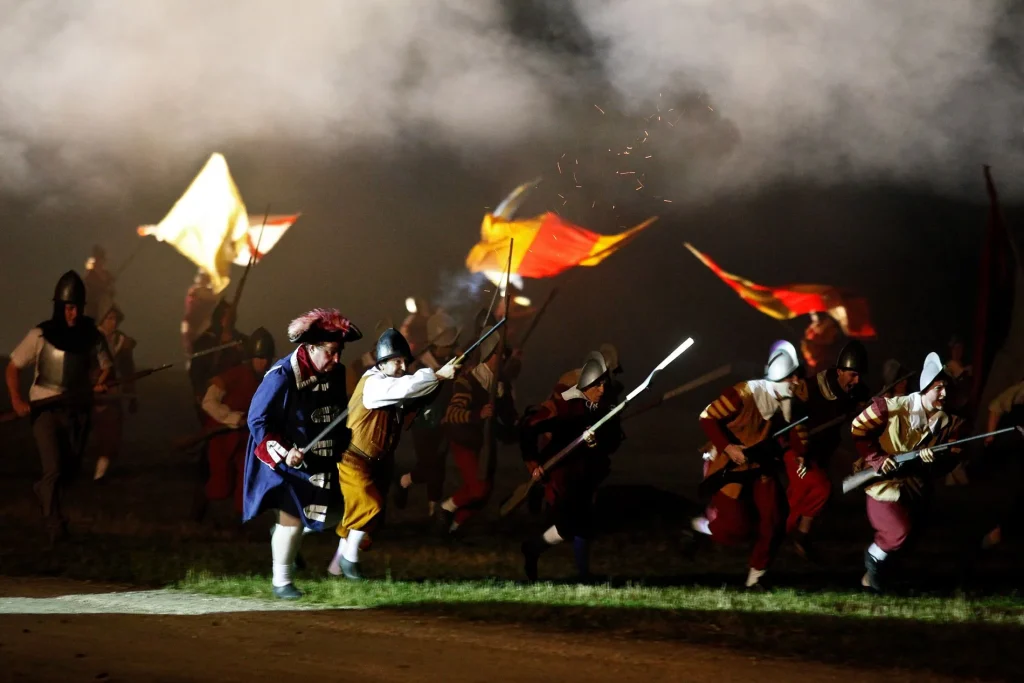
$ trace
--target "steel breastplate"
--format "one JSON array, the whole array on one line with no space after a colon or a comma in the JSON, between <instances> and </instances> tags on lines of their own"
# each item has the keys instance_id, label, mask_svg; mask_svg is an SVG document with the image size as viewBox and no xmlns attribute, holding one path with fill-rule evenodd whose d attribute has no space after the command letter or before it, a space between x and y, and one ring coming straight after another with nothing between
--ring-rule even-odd
<instances>
[{"instance_id":1,"label":"steel breastplate","mask_svg":"<svg viewBox=\"0 0 1024 683\"><path fill-rule=\"evenodd\" d=\"M59 349L43 336L43 343L37 361L37 376L35 382L39 386L64 391L90 388L90 357L89 350L75 351L67 351Z\"/></svg>"}]
</instances>

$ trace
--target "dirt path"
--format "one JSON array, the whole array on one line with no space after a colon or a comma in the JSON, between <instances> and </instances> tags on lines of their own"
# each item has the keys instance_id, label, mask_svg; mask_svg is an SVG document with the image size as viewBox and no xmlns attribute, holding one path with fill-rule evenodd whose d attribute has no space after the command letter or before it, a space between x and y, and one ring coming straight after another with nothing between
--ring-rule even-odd
<instances>
[{"instance_id":1,"label":"dirt path","mask_svg":"<svg viewBox=\"0 0 1024 683\"><path fill-rule=\"evenodd\" d=\"M839 681L929 681L950 680L914 672L871 672L813 663L753 657L723 649L700 648L683 644L637 642L626 639L540 633L527 626L480 625L447 618L411 616L379 611L229 612L181 616L149 614L70 614L67 605L91 606L92 611L129 611L139 598L102 594L114 587L55 581L17 581L0 579L5 614L0 614L0 681L184 681L341 680L403 682L443 680L447 683L521 681L608 681L748 683ZM206 596L170 595L160 590L152 600L177 603L177 612L208 610L217 601ZM16 613L17 599L36 607L33 614ZM62 613L45 613L44 604L61 605Z\"/></svg>"}]
</instances>

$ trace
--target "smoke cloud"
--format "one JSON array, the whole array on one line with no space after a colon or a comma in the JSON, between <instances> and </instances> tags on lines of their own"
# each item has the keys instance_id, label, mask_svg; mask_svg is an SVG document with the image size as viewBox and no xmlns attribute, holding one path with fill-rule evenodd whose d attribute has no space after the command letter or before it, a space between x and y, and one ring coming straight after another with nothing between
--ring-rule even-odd
<instances>
[{"instance_id":1,"label":"smoke cloud","mask_svg":"<svg viewBox=\"0 0 1024 683\"><path fill-rule=\"evenodd\" d=\"M152 0L144 2L113 0L4 0L0 8L0 184L8 191L30 194L57 187L95 193L118 174L138 178L186 165L229 146L264 142L341 154L356 147L398 145L412 138L461 150L506 149L518 142L580 131L561 104L602 93L626 110L658 97L705 91L716 109L738 130L740 143L690 183L702 190L813 176L825 182L892 180L938 184L949 191L976 181L978 164L991 163L1007 174L1024 171L1024 53L1011 42L1024 32L1019 17L995 0L880 0L844 3L803 0L727 2L710 0L569 0L535 3L537 18L512 17L514 0L305 0L293 3L258 0ZM567 16L587 34L569 49L543 27Z\"/></svg>"}]
</instances>

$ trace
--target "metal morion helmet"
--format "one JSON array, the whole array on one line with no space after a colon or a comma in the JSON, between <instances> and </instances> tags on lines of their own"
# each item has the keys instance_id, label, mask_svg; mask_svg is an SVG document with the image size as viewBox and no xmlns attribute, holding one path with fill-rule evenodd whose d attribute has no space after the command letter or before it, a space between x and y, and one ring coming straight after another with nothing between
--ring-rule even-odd
<instances>
[{"instance_id":1,"label":"metal morion helmet","mask_svg":"<svg viewBox=\"0 0 1024 683\"><path fill-rule=\"evenodd\" d=\"M394 328L388 328L382 333L375 346L375 354L378 366L388 360L401 357L411 361L412 353L408 342L402 334Z\"/></svg>"},{"instance_id":2,"label":"metal morion helmet","mask_svg":"<svg viewBox=\"0 0 1024 683\"><path fill-rule=\"evenodd\" d=\"M454 319L447 313L443 311L437 311L426 322L428 342L432 345L441 347L454 345L458 337L458 330Z\"/></svg>"},{"instance_id":3,"label":"metal morion helmet","mask_svg":"<svg viewBox=\"0 0 1024 683\"><path fill-rule=\"evenodd\" d=\"M86 290L84 282L78 274L73 269L63 274L57 282L53 298L54 302L84 306L86 299Z\"/></svg>"},{"instance_id":4,"label":"metal morion helmet","mask_svg":"<svg viewBox=\"0 0 1024 683\"><path fill-rule=\"evenodd\" d=\"M931 384L939 379L943 379L945 375L945 369L938 354L932 351L925 359L919 382L920 391L925 392Z\"/></svg>"},{"instance_id":5,"label":"metal morion helmet","mask_svg":"<svg viewBox=\"0 0 1024 683\"><path fill-rule=\"evenodd\" d=\"M765 378L770 381L783 381L799 371L800 364L796 349L791 342L781 340L774 343L771 348L768 361L765 370Z\"/></svg>"},{"instance_id":6,"label":"metal morion helmet","mask_svg":"<svg viewBox=\"0 0 1024 683\"><path fill-rule=\"evenodd\" d=\"M867 352L863 344L856 340L852 340L843 347L838 356L836 366L838 370L845 370L857 372L863 375L868 372L868 363Z\"/></svg>"},{"instance_id":7,"label":"metal morion helmet","mask_svg":"<svg viewBox=\"0 0 1024 683\"><path fill-rule=\"evenodd\" d=\"M253 331L248 340L247 345L247 351L250 358L259 358L271 360L275 357L275 343L273 337L269 331L262 326Z\"/></svg>"},{"instance_id":8,"label":"metal morion helmet","mask_svg":"<svg viewBox=\"0 0 1024 683\"><path fill-rule=\"evenodd\" d=\"M577 390L583 391L593 386L603 379L608 373L608 367L603 356L599 353L593 351L588 357L583 366L578 380L576 386Z\"/></svg>"}]
</instances>

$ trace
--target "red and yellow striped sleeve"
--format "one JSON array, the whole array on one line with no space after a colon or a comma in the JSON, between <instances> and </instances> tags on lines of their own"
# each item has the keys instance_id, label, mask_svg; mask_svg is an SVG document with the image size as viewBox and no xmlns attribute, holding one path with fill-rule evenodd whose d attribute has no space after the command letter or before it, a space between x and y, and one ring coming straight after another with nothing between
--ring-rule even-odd
<instances>
[{"instance_id":1,"label":"red and yellow striped sleeve","mask_svg":"<svg viewBox=\"0 0 1024 683\"><path fill-rule=\"evenodd\" d=\"M738 416L743 405L741 397L737 387L733 386L726 389L720 396L707 406L700 416L699 421L701 427L718 451L722 452L732 442L725 433L724 425Z\"/></svg>"},{"instance_id":2,"label":"red and yellow striped sleeve","mask_svg":"<svg viewBox=\"0 0 1024 683\"><path fill-rule=\"evenodd\" d=\"M858 452L868 464L878 471L888 455L880 445L879 439L886 429L889 414L885 398L875 398L852 422L851 433Z\"/></svg>"},{"instance_id":3,"label":"red and yellow striped sleeve","mask_svg":"<svg viewBox=\"0 0 1024 683\"><path fill-rule=\"evenodd\" d=\"M468 380L464 377L458 377L455 382L452 395L442 422L450 424L467 424L474 421L475 413L472 406L472 388Z\"/></svg>"}]
</instances>

